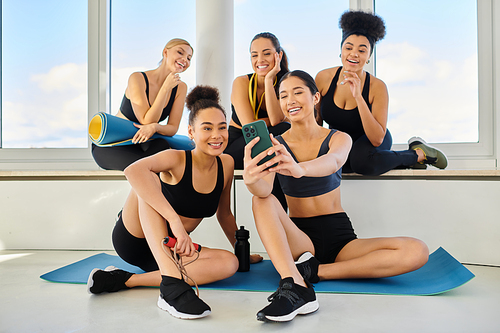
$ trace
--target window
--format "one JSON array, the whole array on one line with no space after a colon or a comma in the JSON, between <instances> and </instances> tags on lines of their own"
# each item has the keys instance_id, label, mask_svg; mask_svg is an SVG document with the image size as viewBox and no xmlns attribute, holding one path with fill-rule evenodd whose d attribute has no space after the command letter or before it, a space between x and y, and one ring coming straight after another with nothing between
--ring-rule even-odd
<instances>
[{"instance_id":1,"label":"window","mask_svg":"<svg viewBox=\"0 0 500 333\"><path fill-rule=\"evenodd\" d=\"M478 96L477 5L475 0L465 0L461 1L443 0L437 2L431 0L409 1L376 0L375 5L376 12L386 21L387 37L378 44L376 56L376 75L388 85L390 103L388 127L392 134L394 143L404 143L413 135L421 136L430 142L443 143L478 142L479 138L478 115Z\"/></svg>"},{"instance_id":2,"label":"window","mask_svg":"<svg viewBox=\"0 0 500 333\"><path fill-rule=\"evenodd\" d=\"M338 57L340 53L341 32L338 26L338 20L342 12L348 9L348 1L331 1L327 0L315 1L305 6L303 1L260 1L236 1L234 5L235 76L239 76L253 72L250 61L249 49L252 38L260 32L270 32L276 35L288 57L290 70L299 69L306 71L313 77L321 70L338 65L340 61Z\"/></svg>"},{"instance_id":3,"label":"window","mask_svg":"<svg viewBox=\"0 0 500 333\"><path fill-rule=\"evenodd\" d=\"M196 62L195 1L191 0L180 3L178 1L152 0L137 1L131 0L111 1L111 100L109 113L114 114L118 112L130 76L133 72L153 69L157 67L162 57L162 51L167 42L173 38L181 38L187 40L195 50L190 67L184 72L180 74L182 79L188 86L188 92L195 84ZM187 134L187 111L185 111L178 132L180 134Z\"/></svg>"},{"instance_id":4,"label":"window","mask_svg":"<svg viewBox=\"0 0 500 333\"><path fill-rule=\"evenodd\" d=\"M24 0L2 0L2 60L1 148L87 148L87 0L68 1L62 0L30 1Z\"/></svg>"}]
</instances>

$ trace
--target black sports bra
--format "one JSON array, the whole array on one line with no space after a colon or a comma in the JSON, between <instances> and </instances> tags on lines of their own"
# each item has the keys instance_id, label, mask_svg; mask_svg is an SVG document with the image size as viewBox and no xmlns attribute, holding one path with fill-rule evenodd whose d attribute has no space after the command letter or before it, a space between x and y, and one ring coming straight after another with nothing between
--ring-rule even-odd
<instances>
[{"instance_id":1,"label":"black sports bra","mask_svg":"<svg viewBox=\"0 0 500 333\"><path fill-rule=\"evenodd\" d=\"M217 181L215 187L211 193L200 193L195 190L193 186L192 167L192 154L189 150L185 151L186 157L185 168L183 176L177 185L171 185L163 182L160 178L163 195L168 201L178 215L190 218L201 218L213 216L216 212L218 208L219 202L224 186L224 178L223 165L219 156L217 156Z\"/></svg>"},{"instance_id":2,"label":"black sports bra","mask_svg":"<svg viewBox=\"0 0 500 333\"><path fill-rule=\"evenodd\" d=\"M129 120L136 123L140 123L137 118L133 110L130 99L124 94L120 108L121 113ZM166 106L163 110L159 122L165 120L169 115L171 111L175 98L177 90L177 86L172 89L171 93L170 98ZM147 76L144 72L140 72L144 77L146 84L146 94L148 101L150 108L151 104L149 100L149 82Z\"/></svg>"},{"instance_id":3,"label":"black sports bra","mask_svg":"<svg viewBox=\"0 0 500 333\"><path fill-rule=\"evenodd\" d=\"M334 101L334 96L337 84L342 67L339 67L334 77L326 94L322 97L321 106L321 115L324 121L328 124L330 129L337 129L350 135L354 142L360 137L365 134L357 106L353 109L349 110L342 109L337 106ZM370 74L366 71L366 77L362 92L362 96L371 111L371 105L369 101Z\"/></svg>"},{"instance_id":4,"label":"black sports bra","mask_svg":"<svg viewBox=\"0 0 500 333\"><path fill-rule=\"evenodd\" d=\"M320 177L309 177L307 176L299 178L277 174L283 193L291 197L295 197L304 198L318 196L332 191L340 186L342 176L341 173L342 167L338 171L328 176ZM333 128L322 143L318 152L317 157L327 154L329 150L329 143L332 136L336 131ZM288 145L280 135L276 137L277 141L284 145L297 163L299 162Z\"/></svg>"}]
</instances>

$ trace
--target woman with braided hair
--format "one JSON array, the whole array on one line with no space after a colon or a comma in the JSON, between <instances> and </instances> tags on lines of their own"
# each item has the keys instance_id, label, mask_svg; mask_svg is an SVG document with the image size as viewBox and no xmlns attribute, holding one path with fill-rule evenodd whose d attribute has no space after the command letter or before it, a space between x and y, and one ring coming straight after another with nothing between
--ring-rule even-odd
<instances>
[{"instance_id":1,"label":"woman with braided hair","mask_svg":"<svg viewBox=\"0 0 500 333\"><path fill-rule=\"evenodd\" d=\"M383 81L371 75L364 70L364 66L368 64L376 43L384 37L386 32L384 22L379 16L361 11L347 11L341 16L339 25L342 30L341 57L342 66L330 68L320 71L315 78L316 83L321 95L321 100L317 107L317 120L320 125L325 121L330 128L342 131L350 135L353 141L353 145L348 159L343 168L344 173L353 172L366 175L379 175L396 168L426 168L427 163L443 170L447 165L447 159L443 152L429 145L422 138L414 137L409 140L409 150L401 151L391 151L392 137L387 127L388 109L389 100L387 88Z\"/></svg>"}]
</instances>

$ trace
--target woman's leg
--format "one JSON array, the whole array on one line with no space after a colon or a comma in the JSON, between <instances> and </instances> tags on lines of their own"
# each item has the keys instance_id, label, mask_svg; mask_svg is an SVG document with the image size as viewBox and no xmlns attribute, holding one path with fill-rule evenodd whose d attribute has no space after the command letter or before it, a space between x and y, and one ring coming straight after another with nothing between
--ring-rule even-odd
<instances>
[{"instance_id":1,"label":"woman's leg","mask_svg":"<svg viewBox=\"0 0 500 333\"><path fill-rule=\"evenodd\" d=\"M417 163L418 155L414 150L396 151L391 151L392 143L392 137L388 129L387 131L382 144L378 147L373 146L365 135L364 135L354 142L353 146L349 155L350 165L353 171L359 174L373 176L377 176L391 170L402 166L405 167L411 167Z\"/></svg>"},{"instance_id":2,"label":"woman's leg","mask_svg":"<svg viewBox=\"0 0 500 333\"><path fill-rule=\"evenodd\" d=\"M146 270L151 266L155 270L142 274L134 274L126 283L126 287L145 286L159 286L161 282L161 275L167 275L181 278L176 266L173 267L173 274L161 274L157 267L161 268L162 264L159 260L165 261L171 269L172 260L168 256L164 257L165 253L163 247L168 251L171 251L162 244L162 240L168 235L168 226L164 219L155 211L145 203L143 203L153 218L153 220L142 220L139 213L140 209L140 200L137 196L134 191L131 191L122 213L125 232L130 233L129 237L147 238L146 228L149 233L153 233L154 240L148 241L148 245L152 243L160 248L155 251L159 252L162 259L158 259L149 245L150 253L140 256L149 262L142 264L130 262ZM189 276L196 281L197 284L204 284L209 283L230 277L237 271L238 265L237 259L231 252L207 248L202 248L197 260L185 267ZM182 262L186 263L194 259L193 257L184 257ZM150 263L151 260L151 252L157 265ZM131 252L143 252L136 249ZM126 244L122 244L121 248L126 247ZM153 221L158 218L156 223Z\"/></svg>"},{"instance_id":3,"label":"woman's leg","mask_svg":"<svg viewBox=\"0 0 500 333\"><path fill-rule=\"evenodd\" d=\"M202 248L202 249L197 260L185 267L188 275L191 278L199 285L206 284L224 279L232 276L238 270L238 262L236 257L230 251L206 248ZM148 272L141 274L133 274L125 284L129 288L141 286L149 286L156 287L160 286L162 279L161 273L158 269L157 271ZM187 263L197 257L183 257L183 262ZM195 284L189 279L187 282L191 285Z\"/></svg>"},{"instance_id":4,"label":"woman's leg","mask_svg":"<svg viewBox=\"0 0 500 333\"><path fill-rule=\"evenodd\" d=\"M413 271L421 267L427 262L429 254L427 246L421 241L417 239L406 237L393 237L391 238L355 239L347 244L339 253L334 263L320 265L318 271L318 276L323 280L334 279L357 278L376 278L394 276Z\"/></svg>"},{"instance_id":5,"label":"woman's leg","mask_svg":"<svg viewBox=\"0 0 500 333\"><path fill-rule=\"evenodd\" d=\"M142 144L134 144L121 146L105 147L99 147L92 143L92 154L95 161L101 168L108 170L119 170L123 171L127 166L140 159L146 157L151 156L163 150L169 149L169 146L166 140L160 139L156 139Z\"/></svg>"},{"instance_id":6,"label":"woman's leg","mask_svg":"<svg viewBox=\"0 0 500 333\"><path fill-rule=\"evenodd\" d=\"M266 198L253 197L252 202L253 212L256 225L259 235L276 269L282 278L289 277L293 277L295 283L305 287L304 280L298 271L294 261L296 259L305 252L310 252L314 254L314 247L312 242L307 235L303 232L293 223L285 212L277 199L272 194Z\"/></svg>"}]
</instances>

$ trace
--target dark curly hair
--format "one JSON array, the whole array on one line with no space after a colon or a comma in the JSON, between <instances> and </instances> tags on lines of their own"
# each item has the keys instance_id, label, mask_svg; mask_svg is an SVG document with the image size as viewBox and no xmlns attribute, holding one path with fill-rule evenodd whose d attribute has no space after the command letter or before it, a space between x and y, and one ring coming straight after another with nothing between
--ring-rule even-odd
<instances>
[{"instance_id":1,"label":"dark curly hair","mask_svg":"<svg viewBox=\"0 0 500 333\"><path fill-rule=\"evenodd\" d=\"M226 113L222 106L219 104L220 98L218 89L214 87L210 86L198 85L193 88L189 93L186 98L186 107L190 110L189 119L189 125L193 126L196 118L199 112L205 109L210 108L216 108L220 110L227 118Z\"/></svg>"},{"instance_id":2,"label":"dark curly hair","mask_svg":"<svg viewBox=\"0 0 500 333\"><path fill-rule=\"evenodd\" d=\"M385 24L382 18L374 14L361 11L346 11L340 16L339 25L343 32L341 45L343 45L346 38L353 34L365 36L368 40L371 47L370 54L372 53L376 42L383 39L386 33Z\"/></svg>"}]
</instances>

